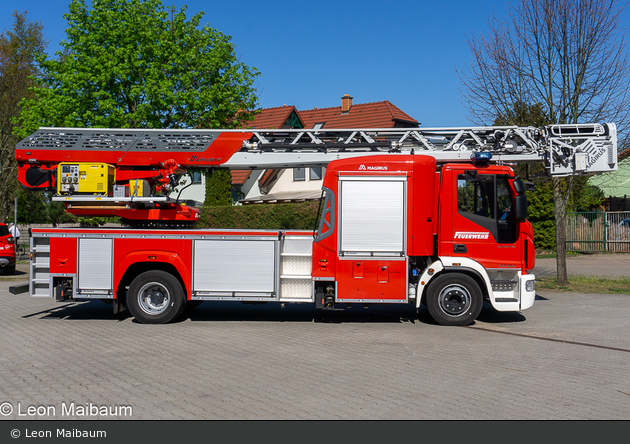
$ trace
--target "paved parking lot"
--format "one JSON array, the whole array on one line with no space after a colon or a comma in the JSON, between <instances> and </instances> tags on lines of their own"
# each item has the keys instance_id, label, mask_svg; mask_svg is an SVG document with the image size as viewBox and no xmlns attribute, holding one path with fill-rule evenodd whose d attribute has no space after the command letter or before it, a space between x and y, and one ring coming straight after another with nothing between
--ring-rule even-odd
<instances>
[{"instance_id":1,"label":"paved parking lot","mask_svg":"<svg viewBox=\"0 0 630 444\"><path fill-rule=\"evenodd\" d=\"M627 419L630 408L630 295L595 295L540 292L534 307L519 314L499 314L487 306L472 327L442 327L432 322L427 311L396 307L358 308L322 314L309 305L290 305L283 309L275 305L249 306L206 302L175 324L151 326L138 324L127 316L113 316L111 307L99 301L64 303L9 294L8 286L24 280L25 275L0 280L0 334L0 419L259 419L363 419L504 420L549 419Z\"/></svg>"}]
</instances>

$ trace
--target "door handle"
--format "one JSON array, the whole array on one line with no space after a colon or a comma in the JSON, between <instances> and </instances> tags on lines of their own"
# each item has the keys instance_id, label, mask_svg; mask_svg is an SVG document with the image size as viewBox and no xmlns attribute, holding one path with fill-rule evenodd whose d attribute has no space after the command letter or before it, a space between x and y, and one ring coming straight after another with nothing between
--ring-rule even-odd
<instances>
[{"instance_id":1,"label":"door handle","mask_svg":"<svg viewBox=\"0 0 630 444\"><path fill-rule=\"evenodd\" d=\"M455 244L454 247L454 253L458 253L460 254L465 253L467 252L467 248L465 244Z\"/></svg>"}]
</instances>

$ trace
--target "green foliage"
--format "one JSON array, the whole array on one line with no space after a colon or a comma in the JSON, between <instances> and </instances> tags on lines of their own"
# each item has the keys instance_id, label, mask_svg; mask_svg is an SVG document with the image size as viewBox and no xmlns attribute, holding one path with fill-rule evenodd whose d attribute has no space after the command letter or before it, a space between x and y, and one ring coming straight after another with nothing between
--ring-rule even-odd
<instances>
[{"instance_id":1,"label":"green foliage","mask_svg":"<svg viewBox=\"0 0 630 444\"><path fill-rule=\"evenodd\" d=\"M206 173L205 192L205 196L204 207L208 207L227 206L232 204L231 192L232 184L232 176L230 170L216 170Z\"/></svg>"},{"instance_id":2,"label":"green foliage","mask_svg":"<svg viewBox=\"0 0 630 444\"><path fill-rule=\"evenodd\" d=\"M537 184L535 191L527 191L528 207L528 220L532 223L534 231L534 243L537 250L555 251L556 247L556 240L553 199L553 188L550 179Z\"/></svg>"},{"instance_id":3,"label":"green foliage","mask_svg":"<svg viewBox=\"0 0 630 444\"><path fill-rule=\"evenodd\" d=\"M599 210L599 206L604 202L604 194L602 190L596 186L587 183L590 176L580 176L575 178L571 198L568 205L568 211L577 212L583 212L592 211L595 209Z\"/></svg>"},{"instance_id":4,"label":"green foliage","mask_svg":"<svg viewBox=\"0 0 630 444\"><path fill-rule=\"evenodd\" d=\"M116 223L120 222L120 218L116 217L79 217L79 222L81 227L96 227L105 225L107 223Z\"/></svg>"},{"instance_id":5,"label":"green foliage","mask_svg":"<svg viewBox=\"0 0 630 444\"><path fill-rule=\"evenodd\" d=\"M13 217L14 198L19 189L17 178L17 164L15 160L15 146L18 141L17 137L13 135L13 122L20 114L20 108L19 103L25 98L33 96L28 90L33 84L32 76L38 74L38 67L35 59L37 54L45 51L46 44L43 37L43 25L28 20L25 13L20 13L16 11L13 15L14 21L12 28L0 34L0 188L0 221L5 221L7 217Z\"/></svg>"},{"instance_id":6,"label":"green foliage","mask_svg":"<svg viewBox=\"0 0 630 444\"><path fill-rule=\"evenodd\" d=\"M253 83L259 72L237 61L231 37L207 26L200 26L203 12L187 19L184 6L178 13L173 7L165 9L160 0L93 0L91 9L83 0L72 0L67 18L66 40L61 42L64 51L57 53L57 59L48 59L44 54L38 59L44 71L35 92L36 98L24 101L17 132L22 138L42 126L140 128L199 128L233 127L251 116L243 110L255 109L257 100Z\"/></svg>"},{"instance_id":7,"label":"green foliage","mask_svg":"<svg viewBox=\"0 0 630 444\"><path fill-rule=\"evenodd\" d=\"M288 229L307 230L314 230L319 202L306 202L304 203L292 203L265 205L221 206L204 208L201 219L197 225L201 228L251 229L273 229L284 230Z\"/></svg>"},{"instance_id":8,"label":"green foliage","mask_svg":"<svg viewBox=\"0 0 630 444\"><path fill-rule=\"evenodd\" d=\"M73 215L65 212L65 208L63 204L59 202L49 201L46 208L46 211L49 222L56 226L63 223L77 223L77 218Z\"/></svg>"},{"instance_id":9,"label":"green foliage","mask_svg":"<svg viewBox=\"0 0 630 444\"><path fill-rule=\"evenodd\" d=\"M18 191L17 214L17 219L18 223L22 223L31 224L48 223L49 221L46 210L47 201L42 193L28 190L21 189Z\"/></svg>"}]
</instances>

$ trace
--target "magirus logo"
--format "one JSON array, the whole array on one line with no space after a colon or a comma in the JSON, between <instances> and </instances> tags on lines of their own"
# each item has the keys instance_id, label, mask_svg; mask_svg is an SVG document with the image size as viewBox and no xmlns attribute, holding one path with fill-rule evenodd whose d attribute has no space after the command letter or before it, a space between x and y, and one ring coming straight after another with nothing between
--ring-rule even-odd
<instances>
[{"instance_id":1,"label":"magirus logo","mask_svg":"<svg viewBox=\"0 0 630 444\"><path fill-rule=\"evenodd\" d=\"M219 158L203 158L205 157L200 158L196 155L192 155L189 159L190 162L220 162L221 159Z\"/></svg>"},{"instance_id":2,"label":"magirus logo","mask_svg":"<svg viewBox=\"0 0 630 444\"><path fill-rule=\"evenodd\" d=\"M359 166L358 170L361 171L387 171L388 167L386 166L367 166L363 164Z\"/></svg>"}]
</instances>

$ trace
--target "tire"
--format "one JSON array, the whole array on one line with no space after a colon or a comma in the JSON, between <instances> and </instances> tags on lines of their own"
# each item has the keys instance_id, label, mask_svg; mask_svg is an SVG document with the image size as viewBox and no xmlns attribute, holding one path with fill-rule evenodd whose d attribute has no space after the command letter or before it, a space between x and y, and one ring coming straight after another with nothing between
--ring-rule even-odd
<instances>
[{"instance_id":1,"label":"tire","mask_svg":"<svg viewBox=\"0 0 630 444\"><path fill-rule=\"evenodd\" d=\"M15 264L13 265L9 265L4 268L4 271L5 275L14 275L16 270L16 266Z\"/></svg>"},{"instance_id":2,"label":"tire","mask_svg":"<svg viewBox=\"0 0 630 444\"><path fill-rule=\"evenodd\" d=\"M461 273L446 273L437 277L430 284L428 289L426 302L429 312L435 321L442 325L453 326L465 326L470 324L476 319L480 312L483 304L483 300L480 288L476 281L469 276Z\"/></svg>"},{"instance_id":3,"label":"tire","mask_svg":"<svg viewBox=\"0 0 630 444\"><path fill-rule=\"evenodd\" d=\"M127 307L136 320L142 323L151 324L164 324L170 322L181 314L185 308L186 298L181 284L173 275L167 272L158 270L143 272L131 282L127 296Z\"/></svg>"}]
</instances>

